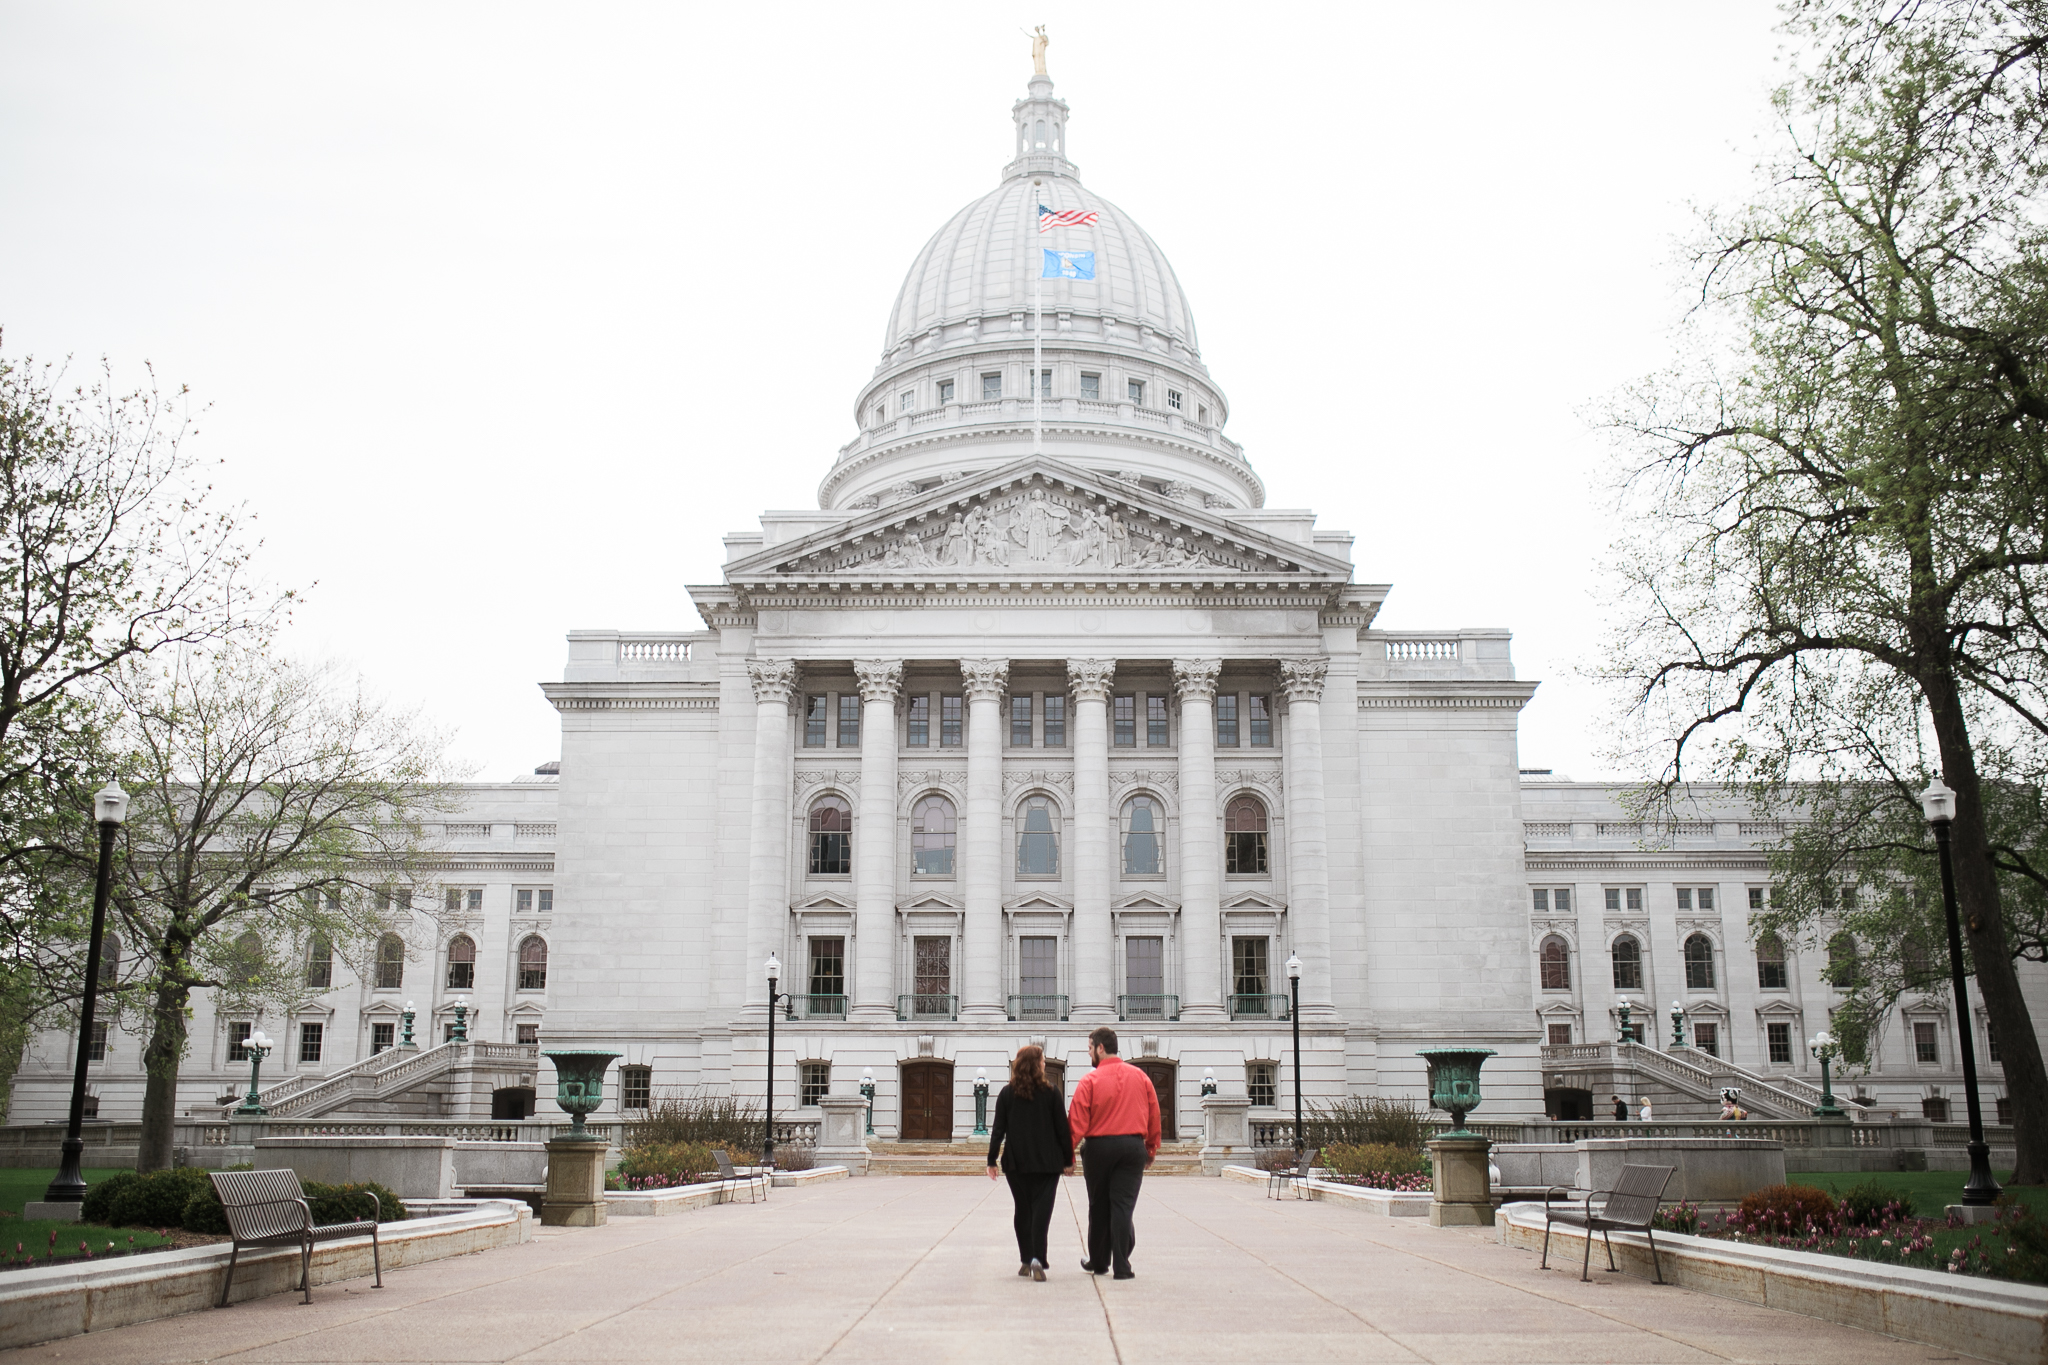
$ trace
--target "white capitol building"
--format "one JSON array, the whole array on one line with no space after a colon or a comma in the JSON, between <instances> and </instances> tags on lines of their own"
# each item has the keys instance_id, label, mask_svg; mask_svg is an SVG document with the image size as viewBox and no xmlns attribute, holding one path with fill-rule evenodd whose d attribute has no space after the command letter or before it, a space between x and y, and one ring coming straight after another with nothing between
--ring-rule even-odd
<instances>
[{"instance_id":1,"label":"white capitol building","mask_svg":"<svg viewBox=\"0 0 2048 1365\"><path fill-rule=\"evenodd\" d=\"M1422 1095L1421 1047L1487 1046L1483 1117L1579 1116L1617 1085L1704 1116L1718 1084L1737 1084L1760 1113L1797 1113L1819 1075L1804 1045L1839 998L1823 953L1750 940L1747 911L1768 889L1762 827L1738 802L1705 792L1677 826L1634 825L1614 784L1576 784L1518 770L1517 718L1537 684L1517 679L1504 629L1375 630L1388 584L1355 581L1351 534L1319 527L1315 512L1274 506L1245 452L1225 435L1229 402L1203 362L1191 307L1162 251L1124 211L1084 187L1067 151L1068 108L1041 74L1014 107L1014 152L996 187L952 216L915 257L887 320L881 362L855 401L860 433L830 463L812 510L774 511L728 538L723 581L688 589L707 630L571 632L564 676L543 688L562 716L560 776L470 787L465 815L443 829L446 903L359 975L337 963L315 1004L286 1018L219 1014L200 1001L180 1107L203 1110L247 1077L236 1042L258 1026L284 1043L266 1069L312 1114L386 1110L461 1116L516 1112L538 1077L542 1113L553 1076L521 1042L620 1051L607 1109L679 1086L762 1094L770 953L791 996L776 1030L777 1114L800 1117L872 1072L880 1137L965 1138L976 1070L997 1078L1020 1043L1081 1068L1090 1027L1114 1024L1182 1137L1198 1136L1203 1074L1275 1119L1293 1108L1287 960L1298 955L1305 1092ZM1951 1012L1909 997L1846 1093L1919 1114L1961 1099ZM396 1038L410 1001L423 1047L446 1038L459 1000L483 1049L406 1087L342 1084ZM74 1040L40 1034L17 1082L14 1123L62 1115ZM140 1114L142 1040L112 1031L93 1066L100 1118ZM1653 1072L1614 1054L1619 995L1636 1001L1641 1039L1673 1063ZM1041 278L1044 249L1092 254L1093 278ZM1982 1069L1988 1118L2005 1092L1995 1061ZM1093 220L1040 233L1037 206ZM1674 1000L1688 1046L1669 1048Z\"/></svg>"}]
</instances>

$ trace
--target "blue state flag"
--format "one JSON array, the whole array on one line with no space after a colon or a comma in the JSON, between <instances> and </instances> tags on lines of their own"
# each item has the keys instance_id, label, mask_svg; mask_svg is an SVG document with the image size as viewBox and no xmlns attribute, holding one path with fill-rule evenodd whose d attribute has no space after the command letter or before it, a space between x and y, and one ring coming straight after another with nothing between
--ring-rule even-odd
<instances>
[{"instance_id":1,"label":"blue state flag","mask_svg":"<svg viewBox=\"0 0 2048 1365\"><path fill-rule=\"evenodd\" d=\"M1043 249L1043 266L1041 278L1060 278L1090 280L1095 279L1095 253L1091 251L1070 251Z\"/></svg>"}]
</instances>

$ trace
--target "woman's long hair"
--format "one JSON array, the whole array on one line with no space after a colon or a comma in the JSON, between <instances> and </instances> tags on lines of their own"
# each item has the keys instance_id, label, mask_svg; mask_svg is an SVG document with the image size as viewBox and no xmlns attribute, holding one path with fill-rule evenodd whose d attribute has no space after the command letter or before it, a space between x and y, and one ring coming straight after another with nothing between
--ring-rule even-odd
<instances>
[{"instance_id":1,"label":"woman's long hair","mask_svg":"<svg viewBox=\"0 0 2048 1365\"><path fill-rule=\"evenodd\" d=\"M1017 1052L1010 1066L1010 1089L1020 1099L1031 1099L1041 1091L1051 1087L1045 1071L1043 1050L1037 1045L1026 1045Z\"/></svg>"}]
</instances>

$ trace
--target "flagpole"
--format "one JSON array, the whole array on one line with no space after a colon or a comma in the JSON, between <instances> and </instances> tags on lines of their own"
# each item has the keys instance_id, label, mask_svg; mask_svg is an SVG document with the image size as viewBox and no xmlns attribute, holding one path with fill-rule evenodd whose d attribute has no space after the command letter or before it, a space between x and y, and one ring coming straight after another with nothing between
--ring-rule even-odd
<instances>
[{"instance_id":1,"label":"flagpole","mask_svg":"<svg viewBox=\"0 0 2048 1365\"><path fill-rule=\"evenodd\" d=\"M1034 228L1034 239L1040 242L1039 270L1034 281L1034 305L1033 352L1030 389L1033 399L1033 416L1034 420L1033 447L1034 455L1042 454L1042 323L1043 257L1042 234L1036 233L1038 215L1034 189L1034 200L1027 206L1031 214Z\"/></svg>"}]
</instances>

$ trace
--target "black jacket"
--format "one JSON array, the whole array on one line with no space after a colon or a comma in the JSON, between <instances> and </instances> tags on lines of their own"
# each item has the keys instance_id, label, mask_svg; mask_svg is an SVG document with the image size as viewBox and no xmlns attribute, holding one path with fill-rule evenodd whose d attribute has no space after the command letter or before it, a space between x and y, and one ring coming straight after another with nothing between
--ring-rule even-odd
<instances>
[{"instance_id":1,"label":"black jacket","mask_svg":"<svg viewBox=\"0 0 2048 1365\"><path fill-rule=\"evenodd\" d=\"M1058 1173L1074 1162L1070 1125L1062 1096L1058 1088L1048 1086L1028 1100L1014 1095L1009 1085L1005 1085L997 1096L987 1165L1000 1165L1007 1174Z\"/></svg>"}]
</instances>

